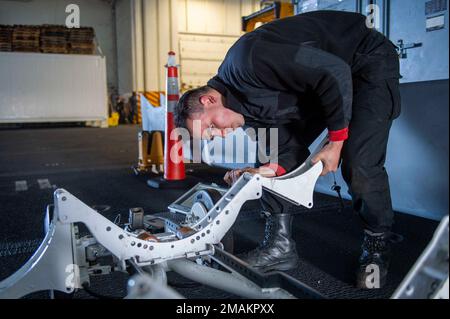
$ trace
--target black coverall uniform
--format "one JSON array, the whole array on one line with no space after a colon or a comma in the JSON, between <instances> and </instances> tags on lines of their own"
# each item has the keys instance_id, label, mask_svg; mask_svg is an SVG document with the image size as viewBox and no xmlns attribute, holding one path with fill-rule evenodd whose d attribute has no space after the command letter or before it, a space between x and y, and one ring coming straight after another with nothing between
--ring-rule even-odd
<instances>
[{"instance_id":1,"label":"black coverall uniform","mask_svg":"<svg viewBox=\"0 0 450 319\"><path fill-rule=\"evenodd\" d=\"M366 17L356 13L329 11L315 11L279 20L266 24L243 36L231 47L217 73L207 84L221 93L225 100L225 106L243 115L247 124L254 127L278 128L278 174L295 169L309 156L308 146L327 128L329 132L343 132L348 127L348 136L342 151L342 172L351 192L354 209L360 216L365 228L376 233L389 231L393 223L393 215L387 171L384 167L389 133L393 120L400 115L399 72L399 62L395 46L380 33L366 26ZM264 191L262 207L272 213L287 213L292 205Z\"/></svg>"}]
</instances>

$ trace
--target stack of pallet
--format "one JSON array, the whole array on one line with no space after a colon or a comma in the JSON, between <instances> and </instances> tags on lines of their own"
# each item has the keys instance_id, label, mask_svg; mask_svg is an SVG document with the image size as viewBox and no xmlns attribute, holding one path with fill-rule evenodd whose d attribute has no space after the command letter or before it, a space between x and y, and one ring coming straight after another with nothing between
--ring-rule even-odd
<instances>
[{"instance_id":1,"label":"stack of pallet","mask_svg":"<svg viewBox=\"0 0 450 319\"><path fill-rule=\"evenodd\" d=\"M12 43L12 47L13 51L28 52L40 52L40 45L39 41L40 35L40 28L36 26L26 26L16 25L13 30Z\"/></svg>"},{"instance_id":2,"label":"stack of pallet","mask_svg":"<svg viewBox=\"0 0 450 319\"><path fill-rule=\"evenodd\" d=\"M0 51L7 52L13 51L12 50L12 34L13 30L11 26L5 25L0 25Z\"/></svg>"},{"instance_id":3,"label":"stack of pallet","mask_svg":"<svg viewBox=\"0 0 450 319\"><path fill-rule=\"evenodd\" d=\"M45 25L41 28L40 39L40 48L41 52L46 53L60 53L64 54L68 52L67 47L67 42L68 30L65 26L49 25Z\"/></svg>"},{"instance_id":4,"label":"stack of pallet","mask_svg":"<svg viewBox=\"0 0 450 319\"><path fill-rule=\"evenodd\" d=\"M69 53L74 54L95 54L94 37L94 29L85 27L86 28L74 28L70 29L68 41L69 45Z\"/></svg>"}]
</instances>

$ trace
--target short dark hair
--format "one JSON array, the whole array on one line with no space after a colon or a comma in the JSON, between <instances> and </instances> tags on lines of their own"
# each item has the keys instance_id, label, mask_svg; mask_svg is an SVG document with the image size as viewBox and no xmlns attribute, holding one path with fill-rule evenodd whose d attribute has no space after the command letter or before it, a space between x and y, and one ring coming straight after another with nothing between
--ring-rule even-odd
<instances>
[{"instance_id":1,"label":"short dark hair","mask_svg":"<svg viewBox=\"0 0 450 319\"><path fill-rule=\"evenodd\" d=\"M200 102L200 97L208 93L212 89L208 86L203 86L198 88L190 90L184 93L178 102L175 108L174 113L174 121L176 127L181 127L186 128L186 120L190 118L194 113L201 113L204 111L204 107Z\"/></svg>"}]
</instances>

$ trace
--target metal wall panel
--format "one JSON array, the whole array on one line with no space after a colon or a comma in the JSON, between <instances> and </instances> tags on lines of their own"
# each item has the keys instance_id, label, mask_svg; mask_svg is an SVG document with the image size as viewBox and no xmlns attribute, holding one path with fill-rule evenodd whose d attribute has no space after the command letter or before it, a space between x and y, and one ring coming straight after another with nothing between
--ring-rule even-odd
<instances>
[{"instance_id":1,"label":"metal wall panel","mask_svg":"<svg viewBox=\"0 0 450 319\"><path fill-rule=\"evenodd\" d=\"M414 43L422 43L422 47L409 50L407 59L401 59L402 83L439 80L449 78L449 46L448 23L448 0L374 0L373 3L378 6L380 15L380 24L378 30L386 35L396 45L401 38L405 44ZM371 2L367 0L305 0L298 2L297 13L319 10L335 10L357 12L368 14L368 6ZM427 31L427 19L443 15L444 28L432 31Z\"/></svg>"},{"instance_id":2,"label":"metal wall panel","mask_svg":"<svg viewBox=\"0 0 450 319\"><path fill-rule=\"evenodd\" d=\"M183 90L194 87L205 85L208 80L217 74L217 70L221 63L227 51L238 38L239 37L216 36L184 34L180 34L179 37L180 42L181 80L181 89Z\"/></svg>"},{"instance_id":3,"label":"metal wall panel","mask_svg":"<svg viewBox=\"0 0 450 319\"><path fill-rule=\"evenodd\" d=\"M449 161L449 127L448 123L449 113L448 105L449 103L448 80L410 83L401 85L401 93L403 104L402 115L395 121L391 130L386 165L389 177L394 210L437 220L448 214L449 208ZM320 192L335 195L330 189L333 184L333 177L329 175L319 179L317 188ZM339 171L337 175L337 180L343 187L343 195L349 200L348 189Z\"/></svg>"},{"instance_id":4,"label":"metal wall panel","mask_svg":"<svg viewBox=\"0 0 450 319\"><path fill-rule=\"evenodd\" d=\"M259 1L251 0L178 0L177 7L178 10L179 32L184 33L195 33L239 36L241 33L241 16L247 15L259 10Z\"/></svg>"},{"instance_id":5,"label":"metal wall panel","mask_svg":"<svg viewBox=\"0 0 450 319\"><path fill-rule=\"evenodd\" d=\"M346 11L355 12L359 10L357 4L358 0L304 0L299 2L297 10L298 13L302 13L311 11L322 10L331 10Z\"/></svg>"},{"instance_id":6,"label":"metal wall panel","mask_svg":"<svg viewBox=\"0 0 450 319\"><path fill-rule=\"evenodd\" d=\"M241 17L259 10L259 1L251 0L178 0L177 5L178 17L179 43L181 71L180 77L182 90L205 85L208 80L217 73L217 70L230 47L243 33L241 30Z\"/></svg>"},{"instance_id":7,"label":"metal wall panel","mask_svg":"<svg viewBox=\"0 0 450 319\"><path fill-rule=\"evenodd\" d=\"M426 15L426 3L430 0L390 0L390 40L395 43L401 38L407 43L423 43L422 47L409 50L407 59L401 59L401 65L402 83L413 82L437 80L449 78L449 53L448 10L437 12L432 14ZM445 28L435 31L427 32L426 27L426 18L443 14L444 15L445 23Z\"/></svg>"}]
</instances>

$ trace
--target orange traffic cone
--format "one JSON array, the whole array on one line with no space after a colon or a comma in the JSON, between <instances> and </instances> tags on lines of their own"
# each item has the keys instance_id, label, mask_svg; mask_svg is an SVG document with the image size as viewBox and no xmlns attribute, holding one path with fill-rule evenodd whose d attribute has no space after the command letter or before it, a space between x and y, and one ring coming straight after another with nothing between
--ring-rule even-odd
<instances>
[{"instance_id":1,"label":"orange traffic cone","mask_svg":"<svg viewBox=\"0 0 450 319\"><path fill-rule=\"evenodd\" d=\"M165 155L164 168L164 178L169 181L174 180L181 180L185 179L185 168L183 160L183 153L182 142L180 136L177 141L170 138L171 134L175 129L173 112L179 99L178 78L178 69L175 58L175 52L169 52L167 68L166 85L166 114L165 137L165 142L164 149Z\"/></svg>"},{"instance_id":2,"label":"orange traffic cone","mask_svg":"<svg viewBox=\"0 0 450 319\"><path fill-rule=\"evenodd\" d=\"M174 122L174 117L173 112L179 99L178 72L178 67L176 64L175 53L171 50L168 54L168 59L166 75L166 119L165 128L164 151L164 177L162 178L151 179L147 181L148 185L155 188L186 188L198 182L190 178L186 178L181 136L176 140L170 138L172 133L176 128Z\"/></svg>"}]
</instances>

